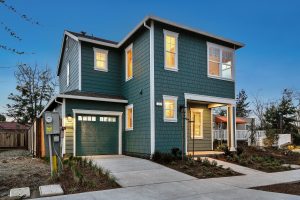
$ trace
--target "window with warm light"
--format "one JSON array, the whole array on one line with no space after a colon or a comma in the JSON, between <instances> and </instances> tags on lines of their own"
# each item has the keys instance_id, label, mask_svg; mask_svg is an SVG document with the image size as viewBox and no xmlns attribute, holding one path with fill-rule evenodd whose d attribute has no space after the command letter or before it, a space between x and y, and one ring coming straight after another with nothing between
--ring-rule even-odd
<instances>
[{"instance_id":1,"label":"window with warm light","mask_svg":"<svg viewBox=\"0 0 300 200\"><path fill-rule=\"evenodd\" d=\"M229 48L214 44L210 43L207 44L208 50L208 75L211 77L226 79L232 80L233 78L233 68L234 50Z\"/></svg>"},{"instance_id":2,"label":"window with warm light","mask_svg":"<svg viewBox=\"0 0 300 200\"><path fill-rule=\"evenodd\" d=\"M163 101L164 117L164 121L167 122L177 122L177 101L178 97L173 96L169 96L165 95L163 97Z\"/></svg>"},{"instance_id":3,"label":"window with warm light","mask_svg":"<svg viewBox=\"0 0 300 200\"><path fill-rule=\"evenodd\" d=\"M125 113L126 117L126 121L125 119L126 126L125 128L127 131L132 130L133 130L133 106L132 104L127 106L126 107L126 115Z\"/></svg>"},{"instance_id":4,"label":"window with warm light","mask_svg":"<svg viewBox=\"0 0 300 200\"><path fill-rule=\"evenodd\" d=\"M178 71L178 33L171 32L171 31L164 30L164 47L165 69L168 70L174 71Z\"/></svg>"},{"instance_id":5,"label":"window with warm light","mask_svg":"<svg viewBox=\"0 0 300 200\"><path fill-rule=\"evenodd\" d=\"M132 44L130 45L125 49L126 61L125 60L126 64L126 73L125 71L126 77L126 81L127 81L133 78L133 50L132 46L133 46Z\"/></svg>"},{"instance_id":6,"label":"window with warm light","mask_svg":"<svg viewBox=\"0 0 300 200\"><path fill-rule=\"evenodd\" d=\"M108 70L108 52L109 51L105 50L94 48L94 69L97 70L107 72Z\"/></svg>"}]
</instances>

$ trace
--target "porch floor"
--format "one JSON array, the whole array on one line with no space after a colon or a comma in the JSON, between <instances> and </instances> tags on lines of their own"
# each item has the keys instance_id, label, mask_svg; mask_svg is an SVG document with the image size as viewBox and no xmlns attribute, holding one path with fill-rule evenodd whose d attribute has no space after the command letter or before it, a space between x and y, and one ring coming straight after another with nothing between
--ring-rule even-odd
<instances>
[{"instance_id":1,"label":"porch floor","mask_svg":"<svg viewBox=\"0 0 300 200\"><path fill-rule=\"evenodd\" d=\"M200 156L200 157L204 156L219 155L224 154L224 152L216 151L195 151L194 154L196 156ZM189 153L188 151L188 155L193 155L193 153L191 150Z\"/></svg>"}]
</instances>

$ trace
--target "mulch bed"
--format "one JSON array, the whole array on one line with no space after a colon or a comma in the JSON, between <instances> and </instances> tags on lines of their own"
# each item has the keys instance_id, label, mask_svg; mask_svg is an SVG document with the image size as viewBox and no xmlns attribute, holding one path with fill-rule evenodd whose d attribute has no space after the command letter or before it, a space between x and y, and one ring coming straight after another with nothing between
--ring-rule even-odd
<instances>
[{"instance_id":1,"label":"mulch bed","mask_svg":"<svg viewBox=\"0 0 300 200\"><path fill-rule=\"evenodd\" d=\"M228 162L241 165L247 167L266 172L276 172L281 171L292 170L292 168L285 166L281 166L284 164L295 164L300 165L300 154L293 152L289 150L284 150L273 148L263 148L261 149L257 147L239 146L236 154L230 154L226 153L222 155L215 156L215 158Z\"/></svg>"},{"instance_id":2,"label":"mulch bed","mask_svg":"<svg viewBox=\"0 0 300 200\"><path fill-rule=\"evenodd\" d=\"M181 161L183 160L176 160L171 162L167 164L163 163L159 163L178 171L189 175L197 178L202 179L218 177L224 177L242 175L242 174L236 172L228 168L226 169L221 166L217 166L217 164L215 163L210 162L206 159L201 159L203 160L194 160L196 161L187 160Z\"/></svg>"},{"instance_id":3,"label":"mulch bed","mask_svg":"<svg viewBox=\"0 0 300 200\"><path fill-rule=\"evenodd\" d=\"M286 183L271 185L256 187L250 189L253 189L260 190L264 191L273 192L289 194L294 195L300 195L300 182L295 182L297 183Z\"/></svg>"}]
</instances>

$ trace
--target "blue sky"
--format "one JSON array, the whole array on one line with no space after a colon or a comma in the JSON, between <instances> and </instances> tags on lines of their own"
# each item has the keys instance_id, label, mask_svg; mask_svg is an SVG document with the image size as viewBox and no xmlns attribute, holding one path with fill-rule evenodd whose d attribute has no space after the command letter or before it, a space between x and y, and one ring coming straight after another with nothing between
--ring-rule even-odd
<instances>
[{"instance_id":1,"label":"blue sky","mask_svg":"<svg viewBox=\"0 0 300 200\"><path fill-rule=\"evenodd\" d=\"M14 92L15 85L14 72L16 63L37 64L41 66L47 65L55 71L57 66L63 30L84 31L91 34L108 39L119 41L147 15L151 14L225 37L245 43L247 46L237 51L236 55L237 91L244 88L250 97L259 93L264 99L278 99L283 88L291 88L300 91L300 10L300 0L280 1L274 0L228 1L198 1L138 0L102 1L98 0L72 1L53 0L49 1L40 1L36 0L20 1L6 0L6 3L12 5L20 12L28 15L41 23L41 26L32 25L9 11L4 7L0 5L0 20L16 31L23 40L21 42L11 37L0 26L0 43L29 52L33 52L36 54L15 55L0 48L0 112L4 112L4 107L7 102L7 97L10 92Z\"/></svg>"}]
</instances>

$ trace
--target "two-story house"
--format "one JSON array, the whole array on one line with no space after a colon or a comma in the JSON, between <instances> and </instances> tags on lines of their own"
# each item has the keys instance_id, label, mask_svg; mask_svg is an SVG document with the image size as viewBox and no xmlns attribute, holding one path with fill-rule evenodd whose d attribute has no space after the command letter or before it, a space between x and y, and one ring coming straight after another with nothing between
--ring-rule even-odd
<instances>
[{"instance_id":1,"label":"two-story house","mask_svg":"<svg viewBox=\"0 0 300 200\"><path fill-rule=\"evenodd\" d=\"M62 124L65 128L62 138L62 153L78 156L104 154L123 154L141 156L149 156L156 151L167 152L176 147L188 154L193 148L197 151L213 150L212 108L220 106L227 106L228 128L228 146L233 152L236 146L235 133L235 51L243 46L244 44L205 32L152 16L148 16L141 22L120 42L110 41L85 34L68 31L64 32L57 72L59 79L59 94L52 99L44 110L56 111L60 113Z\"/></svg>"}]
</instances>

